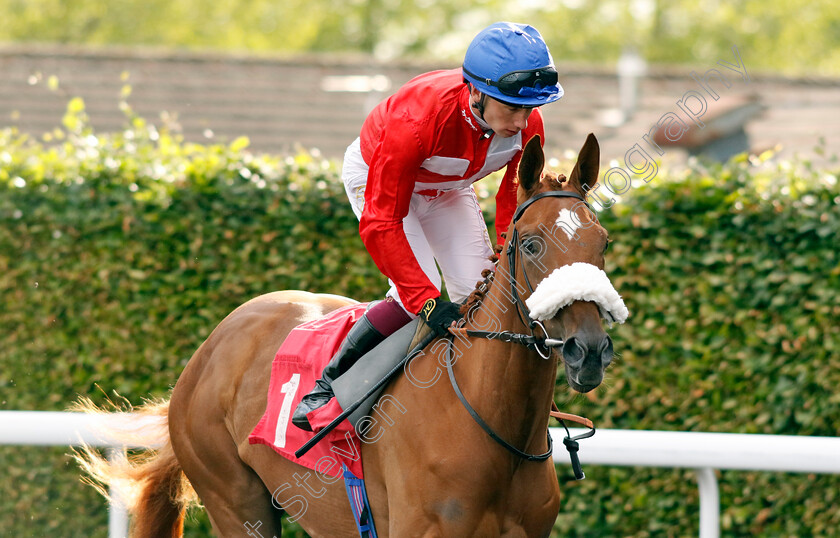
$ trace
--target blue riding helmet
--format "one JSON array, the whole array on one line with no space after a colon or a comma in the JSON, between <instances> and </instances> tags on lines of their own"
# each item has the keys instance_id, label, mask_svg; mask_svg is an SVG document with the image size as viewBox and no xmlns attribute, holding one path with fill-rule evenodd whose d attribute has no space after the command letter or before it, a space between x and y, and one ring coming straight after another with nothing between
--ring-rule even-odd
<instances>
[{"instance_id":1,"label":"blue riding helmet","mask_svg":"<svg viewBox=\"0 0 840 538\"><path fill-rule=\"evenodd\" d=\"M558 75L548 48L539 32L532 26L507 22L500 22L491 25L483 30L473 39L466 52L462 68L464 78L482 93L500 101L514 105L529 107L534 107L553 102L561 98L565 92L558 81Z\"/></svg>"}]
</instances>

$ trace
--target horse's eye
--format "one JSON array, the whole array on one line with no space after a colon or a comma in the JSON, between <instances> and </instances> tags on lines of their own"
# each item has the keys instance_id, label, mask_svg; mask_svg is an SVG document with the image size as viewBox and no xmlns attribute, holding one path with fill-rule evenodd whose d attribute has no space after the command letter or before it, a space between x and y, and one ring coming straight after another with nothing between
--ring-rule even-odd
<instances>
[{"instance_id":1,"label":"horse's eye","mask_svg":"<svg viewBox=\"0 0 840 538\"><path fill-rule=\"evenodd\" d=\"M540 252L541 248L539 241L533 238L525 238L522 243L522 249L530 255L536 255Z\"/></svg>"},{"instance_id":2,"label":"horse's eye","mask_svg":"<svg viewBox=\"0 0 840 538\"><path fill-rule=\"evenodd\" d=\"M608 238L605 244L602 255L603 254L606 254L609 249L610 244L613 242L612 240Z\"/></svg>"}]
</instances>

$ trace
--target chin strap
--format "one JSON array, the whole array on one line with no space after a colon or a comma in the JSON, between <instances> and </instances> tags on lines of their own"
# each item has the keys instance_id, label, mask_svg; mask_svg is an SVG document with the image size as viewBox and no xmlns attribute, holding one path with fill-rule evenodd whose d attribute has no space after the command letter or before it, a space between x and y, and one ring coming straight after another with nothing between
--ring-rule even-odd
<instances>
[{"instance_id":1,"label":"chin strap","mask_svg":"<svg viewBox=\"0 0 840 538\"><path fill-rule=\"evenodd\" d=\"M478 102L471 105L478 113L481 120L485 122L483 114L484 115L486 95L482 93L480 98Z\"/></svg>"},{"instance_id":2,"label":"chin strap","mask_svg":"<svg viewBox=\"0 0 840 538\"><path fill-rule=\"evenodd\" d=\"M479 117L482 121L487 122L484 118L484 114L486 103L486 94L480 92L480 97L478 102L470 104L478 113Z\"/></svg>"},{"instance_id":3,"label":"chin strap","mask_svg":"<svg viewBox=\"0 0 840 538\"><path fill-rule=\"evenodd\" d=\"M484 131L484 138L489 138L493 133L492 129L490 129L484 117L484 111L485 113L487 95L485 93L479 92L480 97L478 102L471 103L471 108L477 112L478 116L477 116L481 123L481 127ZM470 89L473 87L470 83L465 81Z\"/></svg>"}]
</instances>

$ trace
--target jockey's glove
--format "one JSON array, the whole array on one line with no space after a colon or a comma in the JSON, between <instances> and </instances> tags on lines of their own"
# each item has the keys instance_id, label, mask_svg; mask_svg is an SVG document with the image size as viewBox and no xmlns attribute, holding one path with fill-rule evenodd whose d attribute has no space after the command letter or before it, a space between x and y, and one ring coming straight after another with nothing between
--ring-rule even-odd
<instances>
[{"instance_id":1,"label":"jockey's glove","mask_svg":"<svg viewBox=\"0 0 840 538\"><path fill-rule=\"evenodd\" d=\"M451 326L453 321L461 320L460 306L452 302L446 301L439 297L435 299L428 299L421 310L418 314L433 332L437 336L443 336L447 334L447 329Z\"/></svg>"}]
</instances>

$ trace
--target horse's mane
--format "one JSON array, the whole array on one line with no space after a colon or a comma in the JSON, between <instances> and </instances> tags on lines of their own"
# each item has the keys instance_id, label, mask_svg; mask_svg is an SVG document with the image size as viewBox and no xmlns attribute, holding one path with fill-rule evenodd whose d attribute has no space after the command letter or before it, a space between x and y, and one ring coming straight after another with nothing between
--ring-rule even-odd
<instances>
[{"instance_id":1,"label":"horse's mane","mask_svg":"<svg viewBox=\"0 0 840 538\"><path fill-rule=\"evenodd\" d=\"M546 171L540 183L540 191L563 190L568 185L568 181L565 175L552 172Z\"/></svg>"},{"instance_id":2,"label":"horse's mane","mask_svg":"<svg viewBox=\"0 0 840 538\"><path fill-rule=\"evenodd\" d=\"M489 269L484 269L481 274L483 280L476 283L475 289L471 292L463 306L459 310L464 317L471 311L479 306L490 289L494 279L495 272ZM488 258L492 263L497 264L499 260L499 256L503 247L501 244L494 247L494 254ZM502 235L503 239L507 235L503 233Z\"/></svg>"}]
</instances>

